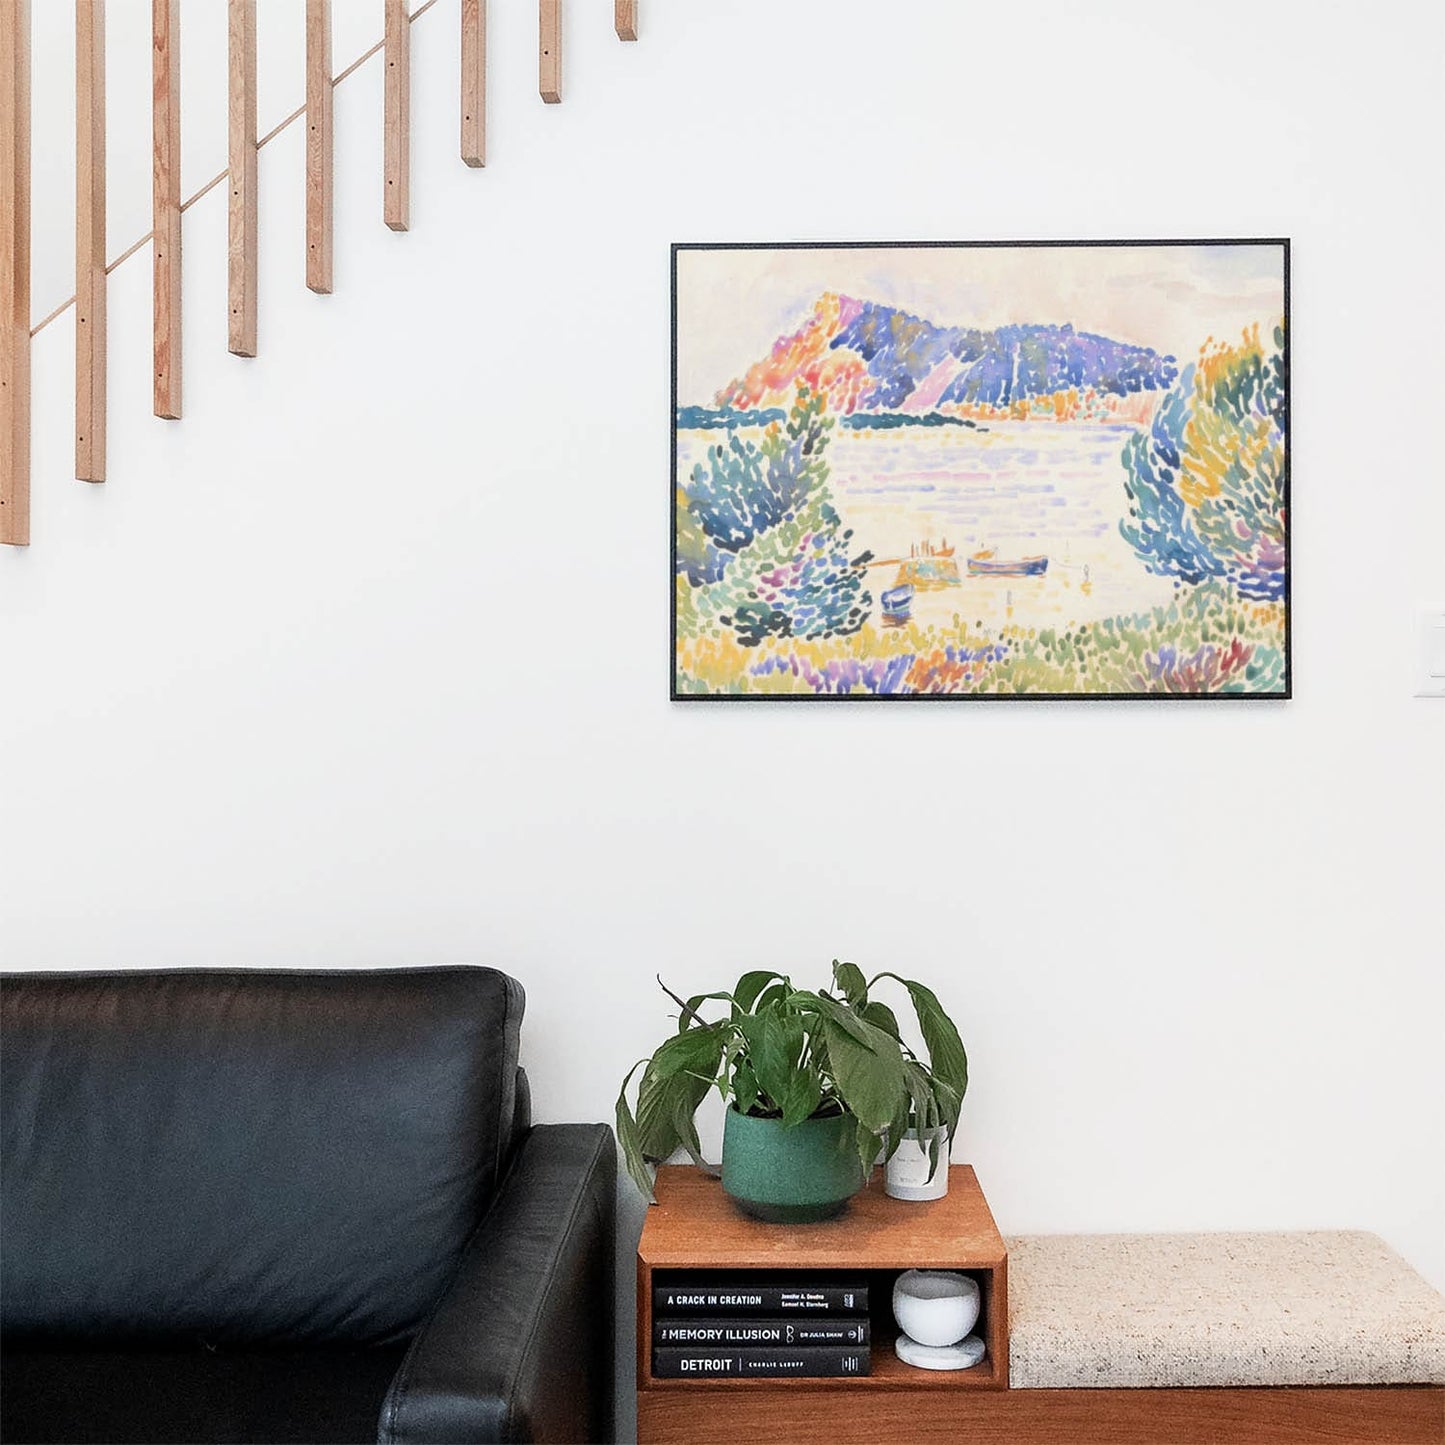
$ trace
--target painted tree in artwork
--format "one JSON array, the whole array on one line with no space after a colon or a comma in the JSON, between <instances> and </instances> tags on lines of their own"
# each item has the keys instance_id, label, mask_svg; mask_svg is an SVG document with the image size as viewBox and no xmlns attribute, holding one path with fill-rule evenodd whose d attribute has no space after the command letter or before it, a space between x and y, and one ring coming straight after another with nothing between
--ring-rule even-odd
<instances>
[{"instance_id":1,"label":"painted tree in artwork","mask_svg":"<svg viewBox=\"0 0 1445 1445\"><path fill-rule=\"evenodd\" d=\"M689 594L681 600L687 612L729 630L744 646L757 646L765 637L822 638L855 633L868 619L872 599L864 584L870 554L852 555L852 530L845 527L832 501L825 453L833 423L821 394L800 383L786 421L769 426L759 446L731 431L726 442L711 447L707 465L698 464L678 501L677 558L680 591L685 577Z\"/></svg>"},{"instance_id":2,"label":"painted tree in artwork","mask_svg":"<svg viewBox=\"0 0 1445 1445\"><path fill-rule=\"evenodd\" d=\"M1130 513L1120 528L1150 571L1193 585L1215 577L1229 583L1242 597L1254 601L1278 601L1285 595L1286 479L1286 386L1283 325L1264 343L1256 325L1238 343L1207 346L1160 403L1148 432L1135 433L1123 450Z\"/></svg>"}]
</instances>

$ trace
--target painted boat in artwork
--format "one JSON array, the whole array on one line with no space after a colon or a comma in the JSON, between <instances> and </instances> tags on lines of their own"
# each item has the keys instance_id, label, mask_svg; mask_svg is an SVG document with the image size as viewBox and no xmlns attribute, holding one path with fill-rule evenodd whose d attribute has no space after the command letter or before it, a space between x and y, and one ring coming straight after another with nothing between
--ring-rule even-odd
<instances>
[{"instance_id":1,"label":"painted boat in artwork","mask_svg":"<svg viewBox=\"0 0 1445 1445\"><path fill-rule=\"evenodd\" d=\"M897 567L893 590L907 587L920 591L931 591L961 585L961 579L953 547L945 541L939 546L926 541L914 544L907 557L886 557L873 560L868 565L872 567Z\"/></svg>"},{"instance_id":2,"label":"painted boat in artwork","mask_svg":"<svg viewBox=\"0 0 1445 1445\"><path fill-rule=\"evenodd\" d=\"M902 627L910 621L911 606L915 591L913 585L903 585L881 592L880 599L882 625L889 627Z\"/></svg>"},{"instance_id":3,"label":"painted boat in artwork","mask_svg":"<svg viewBox=\"0 0 1445 1445\"><path fill-rule=\"evenodd\" d=\"M1015 577L1038 576L1045 574L1048 564L1048 556L1038 555L1014 559L998 559L991 549L972 554L967 560L967 569L970 576L1002 576Z\"/></svg>"},{"instance_id":4,"label":"painted boat in artwork","mask_svg":"<svg viewBox=\"0 0 1445 1445\"><path fill-rule=\"evenodd\" d=\"M907 585L922 591L929 591L960 585L961 580L953 548L945 541L938 547L929 542L920 542L911 548L909 558L898 558L898 571L895 578L895 589Z\"/></svg>"}]
</instances>

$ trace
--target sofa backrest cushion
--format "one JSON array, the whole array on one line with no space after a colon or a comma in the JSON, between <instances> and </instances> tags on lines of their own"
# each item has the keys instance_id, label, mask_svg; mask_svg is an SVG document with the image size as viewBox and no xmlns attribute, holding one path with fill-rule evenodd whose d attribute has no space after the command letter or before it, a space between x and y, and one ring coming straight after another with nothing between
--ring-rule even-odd
<instances>
[{"instance_id":1,"label":"sofa backrest cushion","mask_svg":"<svg viewBox=\"0 0 1445 1445\"><path fill-rule=\"evenodd\" d=\"M431 1307L491 1197L510 1145L523 995L518 983L491 969L455 968L342 972L216 971L8 974L0 980L0 1315L7 1338L198 1340L208 1343L394 1342L412 1331Z\"/></svg>"}]
</instances>

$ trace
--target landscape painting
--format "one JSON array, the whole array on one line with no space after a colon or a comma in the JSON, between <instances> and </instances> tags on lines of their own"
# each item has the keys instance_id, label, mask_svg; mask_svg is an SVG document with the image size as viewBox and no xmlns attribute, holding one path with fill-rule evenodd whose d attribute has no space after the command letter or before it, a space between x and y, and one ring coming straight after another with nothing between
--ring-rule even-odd
<instances>
[{"instance_id":1,"label":"landscape painting","mask_svg":"<svg viewBox=\"0 0 1445 1445\"><path fill-rule=\"evenodd\" d=\"M673 252L672 696L677 699L803 699L1289 697L1288 242L1277 241L836 245L675 245Z\"/></svg>"}]
</instances>

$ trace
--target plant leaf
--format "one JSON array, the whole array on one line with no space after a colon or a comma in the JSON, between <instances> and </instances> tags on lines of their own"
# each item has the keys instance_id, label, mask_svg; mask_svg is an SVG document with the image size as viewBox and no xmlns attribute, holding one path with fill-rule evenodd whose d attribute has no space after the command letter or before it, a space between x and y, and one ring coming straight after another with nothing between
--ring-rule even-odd
<instances>
[{"instance_id":1,"label":"plant leaf","mask_svg":"<svg viewBox=\"0 0 1445 1445\"><path fill-rule=\"evenodd\" d=\"M782 1100L782 1123L784 1128L792 1128L809 1118L819 1106L822 1094L821 1081L812 1064L796 1069Z\"/></svg>"},{"instance_id":2,"label":"plant leaf","mask_svg":"<svg viewBox=\"0 0 1445 1445\"><path fill-rule=\"evenodd\" d=\"M766 987L753 1004L755 1012L763 1008L781 1001L789 997L792 992L790 983L781 976L776 976L781 980Z\"/></svg>"},{"instance_id":3,"label":"plant leaf","mask_svg":"<svg viewBox=\"0 0 1445 1445\"><path fill-rule=\"evenodd\" d=\"M748 1042L749 1058L759 1088L779 1110L783 1110L801 1059L803 1040L802 1024L796 1014L785 1014L780 1006L772 1005L758 1013L740 1016L736 1023Z\"/></svg>"},{"instance_id":4,"label":"plant leaf","mask_svg":"<svg viewBox=\"0 0 1445 1445\"><path fill-rule=\"evenodd\" d=\"M933 991L925 986L892 973L881 973L878 978L889 977L902 984L909 993L928 1052L931 1070L956 1091L961 1101L966 1093L968 1080L967 1055L956 1027L946 1014Z\"/></svg>"},{"instance_id":5,"label":"plant leaf","mask_svg":"<svg viewBox=\"0 0 1445 1445\"><path fill-rule=\"evenodd\" d=\"M645 1067L646 1061L639 1061L624 1078L616 1104L616 1131L627 1171L650 1204L656 1203L653 1187L653 1176L643 1156L639 1127L626 1099L627 1087L638 1068Z\"/></svg>"},{"instance_id":6,"label":"plant leaf","mask_svg":"<svg viewBox=\"0 0 1445 1445\"><path fill-rule=\"evenodd\" d=\"M732 1089L737 1111L745 1115L751 1113L758 1103L758 1089L755 1075L748 1059L744 1058L738 1061L732 1077Z\"/></svg>"},{"instance_id":7,"label":"plant leaf","mask_svg":"<svg viewBox=\"0 0 1445 1445\"><path fill-rule=\"evenodd\" d=\"M678 1032L693 1026L707 1026L707 1020L697 1013L697 1007L704 1001L710 999L731 1001L731 996L725 992L699 994L686 1001L670 989L658 973L656 980L662 989L679 1007Z\"/></svg>"},{"instance_id":8,"label":"plant leaf","mask_svg":"<svg viewBox=\"0 0 1445 1445\"><path fill-rule=\"evenodd\" d=\"M645 1072L639 1091L637 1119L641 1152L645 1158L662 1162L687 1143L686 1135L678 1131L678 1120L683 1117L690 1121L711 1086L713 1080L688 1073L679 1073L663 1079Z\"/></svg>"},{"instance_id":9,"label":"plant leaf","mask_svg":"<svg viewBox=\"0 0 1445 1445\"><path fill-rule=\"evenodd\" d=\"M668 1158L678 1146L672 1116L672 1107L666 1080L659 1080L649 1067L643 1074L638 1090L637 1123L639 1134L639 1146L644 1158L654 1162Z\"/></svg>"},{"instance_id":10,"label":"plant leaf","mask_svg":"<svg viewBox=\"0 0 1445 1445\"><path fill-rule=\"evenodd\" d=\"M910 1075L910 1089L920 1141L926 1144L930 1165L928 1179L932 1180L941 1163L947 1168L947 1152L955 1133L960 1101L953 1088L920 1063L913 1062L905 1066Z\"/></svg>"},{"instance_id":11,"label":"plant leaf","mask_svg":"<svg viewBox=\"0 0 1445 1445\"><path fill-rule=\"evenodd\" d=\"M716 1076L729 1025L725 1023L715 1023L690 1029L670 1037L656 1050L650 1062L650 1071L659 1079L667 1079L680 1072L705 1073L710 1079Z\"/></svg>"},{"instance_id":12,"label":"plant leaf","mask_svg":"<svg viewBox=\"0 0 1445 1445\"><path fill-rule=\"evenodd\" d=\"M904 1074L909 1097L912 1126L918 1130L920 1139L937 1124L937 1112L931 1079L926 1069L915 1061L905 1061Z\"/></svg>"},{"instance_id":13,"label":"plant leaf","mask_svg":"<svg viewBox=\"0 0 1445 1445\"><path fill-rule=\"evenodd\" d=\"M840 1097L851 1112L875 1134L886 1128L894 1116L899 1098L904 1089L903 1060L898 1043L871 1025L860 1024L872 1038L863 1043L848 1029L828 1015L824 1020L830 1070Z\"/></svg>"},{"instance_id":14,"label":"plant leaf","mask_svg":"<svg viewBox=\"0 0 1445 1445\"><path fill-rule=\"evenodd\" d=\"M673 1125L682 1147L696 1167L703 1172L711 1172L710 1168L702 1158L699 1139L694 1117L695 1110L700 1099L693 1103L681 1089L673 1091Z\"/></svg>"},{"instance_id":15,"label":"plant leaf","mask_svg":"<svg viewBox=\"0 0 1445 1445\"><path fill-rule=\"evenodd\" d=\"M871 1178L880 1146L880 1139L877 1132L871 1129L860 1119L856 1124L855 1141L865 1183Z\"/></svg>"},{"instance_id":16,"label":"plant leaf","mask_svg":"<svg viewBox=\"0 0 1445 1445\"><path fill-rule=\"evenodd\" d=\"M671 1036L657 1050L648 1063L639 1086L637 1116L640 1148L645 1157L657 1160L667 1159L684 1141L674 1125L680 1109L685 1107L690 1118L717 1078L724 1046L731 1030L726 1023L717 1023Z\"/></svg>"},{"instance_id":17,"label":"plant leaf","mask_svg":"<svg viewBox=\"0 0 1445 1445\"><path fill-rule=\"evenodd\" d=\"M932 1088L937 1103L940 1120L946 1127L951 1141L957 1131L957 1126L962 1100L950 1084L936 1076L932 1076Z\"/></svg>"},{"instance_id":18,"label":"plant leaf","mask_svg":"<svg viewBox=\"0 0 1445 1445\"><path fill-rule=\"evenodd\" d=\"M885 1165L897 1150L903 1140L909 1126L911 1103L909 1095L905 1092L900 1095L895 1115L887 1127L885 1156L883 1161Z\"/></svg>"},{"instance_id":19,"label":"plant leaf","mask_svg":"<svg viewBox=\"0 0 1445 1445\"><path fill-rule=\"evenodd\" d=\"M694 995L688 999L679 1015L678 1032L682 1032L690 1027L707 1026L707 1022L697 1011L702 1003L711 1000L732 1002L731 995L725 992L715 992Z\"/></svg>"},{"instance_id":20,"label":"plant leaf","mask_svg":"<svg viewBox=\"0 0 1445 1445\"><path fill-rule=\"evenodd\" d=\"M845 1003L820 993L800 991L789 996L788 1002L801 1011L816 1013L871 1051L876 1049L878 1040L886 1040L887 1036L875 1026L860 1017Z\"/></svg>"},{"instance_id":21,"label":"plant leaf","mask_svg":"<svg viewBox=\"0 0 1445 1445\"><path fill-rule=\"evenodd\" d=\"M833 960L833 973L835 985L843 994L849 1004L860 1011L867 1002L867 983L861 970L855 964Z\"/></svg>"},{"instance_id":22,"label":"plant leaf","mask_svg":"<svg viewBox=\"0 0 1445 1445\"><path fill-rule=\"evenodd\" d=\"M901 1034L896 1016L889 1006L879 1001L868 1001L859 1010L860 1016L894 1038L901 1041Z\"/></svg>"},{"instance_id":23,"label":"plant leaf","mask_svg":"<svg viewBox=\"0 0 1445 1445\"><path fill-rule=\"evenodd\" d=\"M781 974L771 970L755 970L744 974L738 981L732 996L736 1009L744 1013L753 1011L760 995L769 984L782 978Z\"/></svg>"},{"instance_id":24,"label":"plant leaf","mask_svg":"<svg viewBox=\"0 0 1445 1445\"><path fill-rule=\"evenodd\" d=\"M828 1052L823 1018L815 1016L807 1030L809 1041L811 1066L819 1076L821 1097L819 1108L825 1103L837 1100L836 1089L831 1082L834 1076Z\"/></svg>"}]
</instances>

